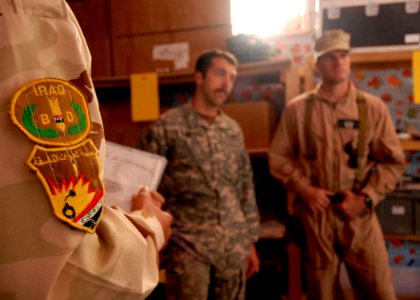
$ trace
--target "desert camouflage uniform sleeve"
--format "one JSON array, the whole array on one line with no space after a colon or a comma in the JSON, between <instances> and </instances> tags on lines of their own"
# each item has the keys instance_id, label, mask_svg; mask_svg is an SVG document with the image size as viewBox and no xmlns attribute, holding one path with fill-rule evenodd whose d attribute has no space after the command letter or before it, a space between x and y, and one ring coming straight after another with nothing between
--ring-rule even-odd
<instances>
[{"instance_id":1,"label":"desert camouflage uniform sleeve","mask_svg":"<svg viewBox=\"0 0 420 300\"><path fill-rule=\"evenodd\" d=\"M158 245L163 233L156 228L156 220L138 211L127 213L105 206L100 222L94 234L72 228L54 216L47 196L40 182L25 165L25 161L35 144L12 125L8 117L8 105L13 94L21 85L33 80L49 77L70 81L85 93L92 125L89 136L103 157L104 135L98 104L90 76L90 54L84 38L70 9L64 0L33 0L29 1L0 1L0 31L4 34L0 44L0 57L2 64L0 71L0 134L2 141L0 152L0 167L9 174L0 178L0 202L5 212L0 221L1 232L0 237L0 291L0 299L144 299L158 283Z\"/></svg>"}]
</instances>

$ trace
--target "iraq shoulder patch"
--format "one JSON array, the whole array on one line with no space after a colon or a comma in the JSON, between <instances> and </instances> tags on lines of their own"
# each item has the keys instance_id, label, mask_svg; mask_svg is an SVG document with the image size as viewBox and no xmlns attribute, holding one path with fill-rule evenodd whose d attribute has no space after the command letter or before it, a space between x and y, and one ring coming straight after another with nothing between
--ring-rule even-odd
<instances>
[{"instance_id":1,"label":"iraq shoulder patch","mask_svg":"<svg viewBox=\"0 0 420 300\"><path fill-rule=\"evenodd\" d=\"M63 80L50 78L46 78L27 83L18 90L12 99L9 112L12 122L17 126L32 140L38 144L57 146L66 146L76 144L86 138L89 133L91 125L87 106L85 98L78 88L69 82Z\"/></svg>"},{"instance_id":2,"label":"iraq shoulder patch","mask_svg":"<svg viewBox=\"0 0 420 300\"><path fill-rule=\"evenodd\" d=\"M98 225L103 205L104 187L100 172L100 167L98 151L92 141L88 137L91 126L91 122L85 97L76 86L67 81L51 78L46 78L30 82L19 88L13 97L10 106L9 114L12 121L24 134L36 144L26 161L26 165L35 172L47 192L54 214L61 220L78 229L93 233Z\"/></svg>"}]
</instances>

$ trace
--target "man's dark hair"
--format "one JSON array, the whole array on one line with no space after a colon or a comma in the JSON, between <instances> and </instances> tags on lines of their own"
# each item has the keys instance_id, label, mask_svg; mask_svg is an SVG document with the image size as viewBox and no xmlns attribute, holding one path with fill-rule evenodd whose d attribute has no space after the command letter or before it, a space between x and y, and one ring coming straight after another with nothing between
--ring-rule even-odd
<instances>
[{"instance_id":1,"label":"man's dark hair","mask_svg":"<svg viewBox=\"0 0 420 300\"><path fill-rule=\"evenodd\" d=\"M208 50L206 51L202 54L200 56L197 60L195 68L195 72L199 72L205 77L207 71L212 64L212 59L218 57L226 59L230 64L236 67L238 64L238 62L236 58L232 53L222 50L216 49L212 49L214 50Z\"/></svg>"}]
</instances>

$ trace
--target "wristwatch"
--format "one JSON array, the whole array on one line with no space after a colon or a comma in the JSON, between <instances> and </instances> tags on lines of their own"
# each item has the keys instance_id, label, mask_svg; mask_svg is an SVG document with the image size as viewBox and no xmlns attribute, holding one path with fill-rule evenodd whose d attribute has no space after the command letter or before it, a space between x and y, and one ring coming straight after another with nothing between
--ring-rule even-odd
<instances>
[{"instance_id":1,"label":"wristwatch","mask_svg":"<svg viewBox=\"0 0 420 300\"><path fill-rule=\"evenodd\" d=\"M370 210L372 209L373 205L372 199L367 195L366 194L365 200L364 200L366 208L368 208Z\"/></svg>"}]
</instances>

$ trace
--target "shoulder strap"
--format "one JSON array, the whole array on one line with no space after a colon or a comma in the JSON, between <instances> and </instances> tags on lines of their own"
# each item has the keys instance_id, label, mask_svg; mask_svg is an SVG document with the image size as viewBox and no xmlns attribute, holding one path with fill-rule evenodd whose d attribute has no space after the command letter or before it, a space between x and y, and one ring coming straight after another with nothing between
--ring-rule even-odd
<instances>
[{"instance_id":1,"label":"shoulder strap","mask_svg":"<svg viewBox=\"0 0 420 300\"><path fill-rule=\"evenodd\" d=\"M357 166L356 175L356 179L355 186L362 184L363 179L364 159L365 151L366 130L367 112L366 101L362 93L358 91L357 94L357 102L359 117L359 130L358 149ZM314 100L314 94L309 94L305 101L305 137L307 142L308 148L308 160L315 160L316 156L314 138L311 133L312 119L312 115Z\"/></svg>"},{"instance_id":2,"label":"shoulder strap","mask_svg":"<svg viewBox=\"0 0 420 300\"><path fill-rule=\"evenodd\" d=\"M359 117L359 128L358 151L357 165L356 176L356 180L355 184L360 185L363 180L363 168L364 164L365 146L364 148L366 137L366 130L367 112L366 101L362 93L358 91L357 94L357 101Z\"/></svg>"},{"instance_id":3,"label":"shoulder strap","mask_svg":"<svg viewBox=\"0 0 420 300\"><path fill-rule=\"evenodd\" d=\"M311 134L312 120L312 115L314 100L314 94L311 94L306 98L305 103L305 137L307 142L308 156L308 160L316 160L315 144L313 135Z\"/></svg>"}]
</instances>

